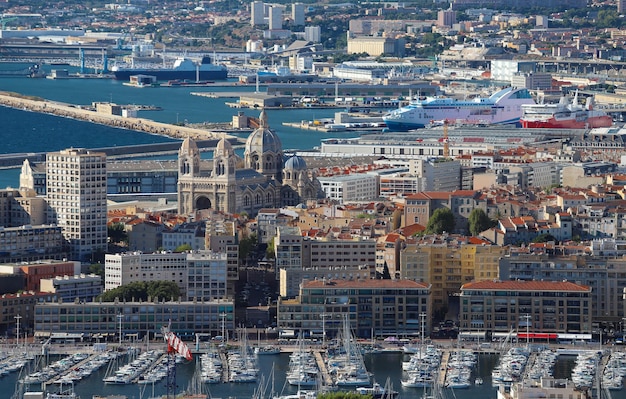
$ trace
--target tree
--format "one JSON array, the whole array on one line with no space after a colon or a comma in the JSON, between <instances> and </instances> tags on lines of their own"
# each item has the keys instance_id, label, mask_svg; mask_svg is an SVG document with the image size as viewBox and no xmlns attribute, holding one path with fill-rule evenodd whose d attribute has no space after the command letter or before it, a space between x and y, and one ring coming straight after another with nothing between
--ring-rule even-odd
<instances>
[{"instance_id":1,"label":"tree","mask_svg":"<svg viewBox=\"0 0 626 399\"><path fill-rule=\"evenodd\" d=\"M147 301L149 296L152 298L161 298L167 300L173 298L177 299L180 295L180 290L177 284L171 281L141 281L127 284L121 286L103 293L100 297L104 302L112 302L117 298L121 301L128 301L137 300Z\"/></svg>"},{"instance_id":2,"label":"tree","mask_svg":"<svg viewBox=\"0 0 626 399\"><path fill-rule=\"evenodd\" d=\"M107 232L109 240L112 243L118 244L119 243L123 243L128 244L128 235L126 231L125 232L125 227L123 223L113 223L107 227Z\"/></svg>"},{"instance_id":3,"label":"tree","mask_svg":"<svg viewBox=\"0 0 626 399\"><path fill-rule=\"evenodd\" d=\"M447 208L440 208L435 210L433 214L429 219L426 228L426 234L440 234L444 232L450 232L454 230L455 226L454 216L451 210Z\"/></svg>"},{"instance_id":4,"label":"tree","mask_svg":"<svg viewBox=\"0 0 626 399\"><path fill-rule=\"evenodd\" d=\"M551 241L557 242L556 238L550 234L546 233L536 236L532 241L534 243L543 243Z\"/></svg>"},{"instance_id":5,"label":"tree","mask_svg":"<svg viewBox=\"0 0 626 399\"><path fill-rule=\"evenodd\" d=\"M475 208L470 214L468 219L469 223L469 231L472 236L479 236L477 235L493 226L493 223L482 208Z\"/></svg>"},{"instance_id":6,"label":"tree","mask_svg":"<svg viewBox=\"0 0 626 399\"><path fill-rule=\"evenodd\" d=\"M270 241L269 239L267 246L265 255L267 259L274 259L275 257L275 241L276 237L273 237Z\"/></svg>"},{"instance_id":7,"label":"tree","mask_svg":"<svg viewBox=\"0 0 626 399\"><path fill-rule=\"evenodd\" d=\"M257 245L257 236L253 234L253 235L243 238L239 241L239 259L245 260L251 252Z\"/></svg>"},{"instance_id":8,"label":"tree","mask_svg":"<svg viewBox=\"0 0 626 399\"><path fill-rule=\"evenodd\" d=\"M173 252L178 253L187 252L185 251L190 251L193 249L191 245L189 244L182 244L175 248Z\"/></svg>"},{"instance_id":9,"label":"tree","mask_svg":"<svg viewBox=\"0 0 626 399\"><path fill-rule=\"evenodd\" d=\"M94 274L95 274L101 277L103 282L104 282L105 275L105 271L104 266L102 263L94 263L96 264L91 264L88 269L89 273Z\"/></svg>"}]
</instances>

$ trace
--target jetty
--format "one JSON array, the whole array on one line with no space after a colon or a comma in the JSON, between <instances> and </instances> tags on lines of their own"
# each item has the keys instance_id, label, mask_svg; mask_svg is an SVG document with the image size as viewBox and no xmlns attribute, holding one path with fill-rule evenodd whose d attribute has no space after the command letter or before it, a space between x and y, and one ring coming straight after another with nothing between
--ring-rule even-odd
<instances>
[{"instance_id":1,"label":"jetty","mask_svg":"<svg viewBox=\"0 0 626 399\"><path fill-rule=\"evenodd\" d=\"M333 385L333 382L329 372L328 371L326 363L323 358L321 350L315 350L313 351L318 368L320 371L324 386L328 387Z\"/></svg>"},{"instance_id":2,"label":"jetty","mask_svg":"<svg viewBox=\"0 0 626 399\"><path fill-rule=\"evenodd\" d=\"M175 125L153 121L146 118L126 117L103 112L99 112L88 107L48 100L38 97L26 96L16 93L0 92L0 105L18 109L70 118L126 129L181 139L189 137L197 140L210 139L219 139L223 138L230 139L235 137L223 132L210 131L186 126Z\"/></svg>"}]
</instances>

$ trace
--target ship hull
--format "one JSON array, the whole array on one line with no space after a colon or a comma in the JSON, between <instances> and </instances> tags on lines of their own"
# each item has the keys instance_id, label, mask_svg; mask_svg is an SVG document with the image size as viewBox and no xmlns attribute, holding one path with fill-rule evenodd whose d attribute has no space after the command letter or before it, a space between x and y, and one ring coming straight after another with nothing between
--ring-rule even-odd
<instances>
[{"instance_id":1,"label":"ship hull","mask_svg":"<svg viewBox=\"0 0 626 399\"><path fill-rule=\"evenodd\" d=\"M129 81L130 76L139 75L144 75L155 76L157 80L161 81L174 80L181 80L196 81L197 77L201 80L223 80L227 79L227 70L216 70L204 71L200 70L198 73L194 70L187 71L183 71L151 69L135 69L119 70L113 72L114 78L117 80Z\"/></svg>"},{"instance_id":2,"label":"ship hull","mask_svg":"<svg viewBox=\"0 0 626 399\"><path fill-rule=\"evenodd\" d=\"M603 116L599 117L594 117L583 120L575 119L564 119L558 120L554 118L550 118L545 120L526 120L522 119L520 122L523 128L541 128L564 129L581 129L605 127L611 127L613 122L611 116Z\"/></svg>"}]
</instances>

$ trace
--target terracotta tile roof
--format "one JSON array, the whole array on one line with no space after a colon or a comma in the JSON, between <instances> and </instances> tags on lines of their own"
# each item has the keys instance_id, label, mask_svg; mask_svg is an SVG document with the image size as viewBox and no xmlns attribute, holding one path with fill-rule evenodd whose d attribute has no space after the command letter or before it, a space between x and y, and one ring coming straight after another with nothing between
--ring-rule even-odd
<instances>
[{"instance_id":1,"label":"terracotta tile roof","mask_svg":"<svg viewBox=\"0 0 626 399\"><path fill-rule=\"evenodd\" d=\"M591 291L590 287L585 286L566 281L528 281L513 280L509 281L479 281L467 283L462 286L460 290L500 290L523 291L578 291L582 292Z\"/></svg>"},{"instance_id":2,"label":"terracotta tile roof","mask_svg":"<svg viewBox=\"0 0 626 399\"><path fill-rule=\"evenodd\" d=\"M429 285L424 283L410 280L393 280L371 279L369 280L312 280L303 282L302 287L305 288L319 288L323 287L334 288L413 288L417 289L430 287Z\"/></svg>"}]
</instances>

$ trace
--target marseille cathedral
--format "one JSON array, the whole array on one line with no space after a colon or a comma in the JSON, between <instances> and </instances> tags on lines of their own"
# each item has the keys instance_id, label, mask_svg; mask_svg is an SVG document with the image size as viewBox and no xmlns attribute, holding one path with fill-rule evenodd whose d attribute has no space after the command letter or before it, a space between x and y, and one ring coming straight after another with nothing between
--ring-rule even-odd
<instances>
[{"instance_id":1,"label":"marseille cathedral","mask_svg":"<svg viewBox=\"0 0 626 399\"><path fill-rule=\"evenodd\" d=\"M254 217L260 209L297 205L311 199L323 198L323 192L315 175L307 170L307 165L303 158L295 155L285 161L281 142L277 134L270 129L264 109L260 115L259 128L253 131L246 141L243 161L234 151L230 143L223 138L219 141L214 151L212 170L200 170L200 152L194 140L190 138L185 139L180 148L178 158L178 212L182 215L187 215L201 209L212 209L228 213L245 213Z\"/></svg>"}]
</instances>

